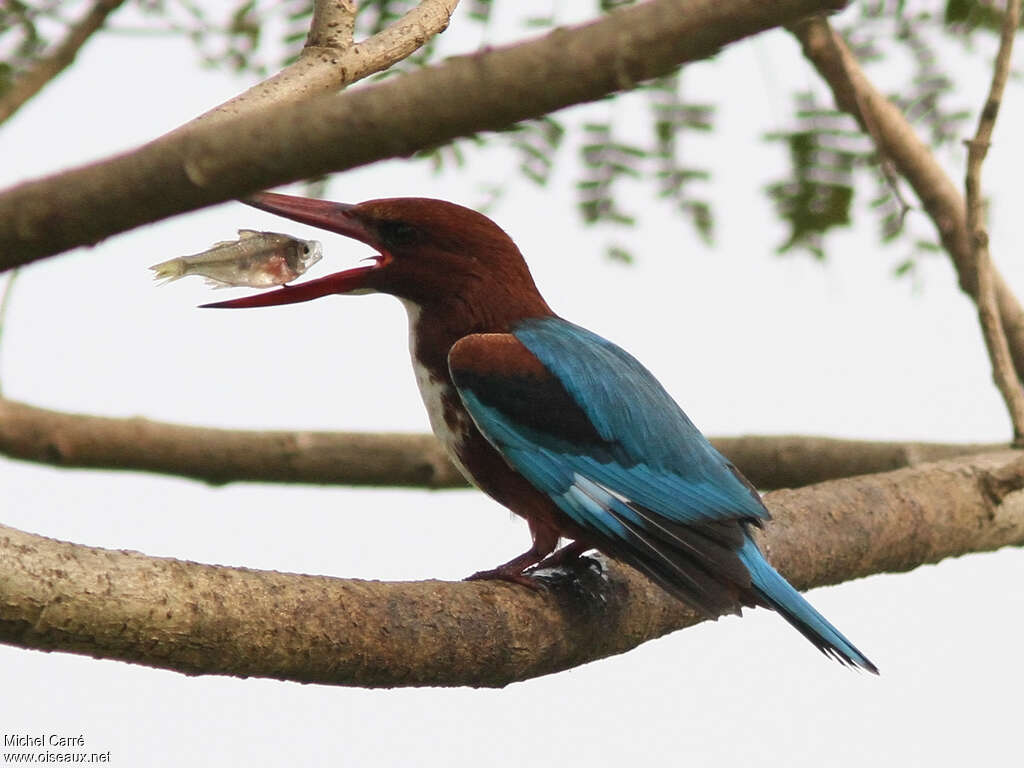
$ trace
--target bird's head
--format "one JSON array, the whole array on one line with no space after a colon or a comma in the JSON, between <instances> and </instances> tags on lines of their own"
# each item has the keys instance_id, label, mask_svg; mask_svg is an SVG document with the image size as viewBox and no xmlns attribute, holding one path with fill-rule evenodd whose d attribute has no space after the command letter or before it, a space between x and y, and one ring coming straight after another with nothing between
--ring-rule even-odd
<instances>
[{"instance_id":1,"label":"bird's head","mask_svg":"<svg viewBox=\"0 0 1024 768\"><path fill-rule=\"evenodd\" d=\"M347 204L264 192L243 201L252 206L361 241L377 251L368 264L295 285L239 299L204 305L229 308L258 307L301 302L332 294L389 293L421 307L457 306L498 308L503 305L519 316L550 313L540 296L522 256L512 239L487 216L450 202L424 198L379 199L356 204Z\"/></svg>"}]
</instances>

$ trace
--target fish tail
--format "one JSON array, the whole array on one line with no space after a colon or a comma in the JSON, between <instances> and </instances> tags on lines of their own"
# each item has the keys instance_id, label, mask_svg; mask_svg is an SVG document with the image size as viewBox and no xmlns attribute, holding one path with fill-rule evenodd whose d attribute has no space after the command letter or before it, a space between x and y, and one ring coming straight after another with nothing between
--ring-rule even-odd
<instances>
[{"instance_id":1,"label":"fish tail","mask_svg":"<svg viewBox=\"0 0 1024 768\"><path fill-rule=\"evenodd\" d=\"M154 279L159 280L163 280L165 284L180 278L187 274L186 264L182 258L175 258L149 267L154 273Z\"/></svg>"},{"instance_id":2,"label":"fish tail","mask_svg":"<svg viewBox=\"0 0 1024 768\"><path fill-rule=\"evenodd\" d=\"M823 653L833 657L845 664L858 667L878 675L878 668L865 656L841 633L804 599L802 595L771 567L752 539L748 535L739 552L739 557L751 574L752 586L765 603L781 615Z\"/></svg>"}]
</instances>

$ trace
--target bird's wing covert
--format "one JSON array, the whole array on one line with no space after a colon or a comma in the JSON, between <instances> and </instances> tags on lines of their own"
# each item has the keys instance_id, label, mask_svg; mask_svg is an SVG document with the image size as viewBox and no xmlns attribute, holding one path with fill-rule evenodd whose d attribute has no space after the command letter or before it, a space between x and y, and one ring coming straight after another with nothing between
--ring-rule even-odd
<instances>
[{"instance_id":1,"label":"bird's wing covert","mask_svg":"<svg viewBox=\"0 0 1024 768\"><path fill-rule=\"evenodd\" d=\"M766 519L768 514L756 492L703 437L654 377L629 354L602 338L556 317L523 321L509 334L476 334L463 338L450 350L449 367L457 389L479 429L514 468L551 497L578 523L613 533L638 515L632 507L643 508L664 522L690 525L717 521ZM618 513L606 515L592 513L593 504L615 508Z\"/></svg>"}]
</instances>

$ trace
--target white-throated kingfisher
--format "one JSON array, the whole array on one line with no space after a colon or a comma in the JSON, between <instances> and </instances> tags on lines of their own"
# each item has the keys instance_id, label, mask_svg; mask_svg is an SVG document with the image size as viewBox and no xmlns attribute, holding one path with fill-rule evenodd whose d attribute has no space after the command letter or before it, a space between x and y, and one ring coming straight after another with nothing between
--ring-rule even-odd
<instances>
[{"instance_id":1,"label":"white-throated kingfisher","mask_svg":"<svg viewBox=\"0 0 1024 768\"><path fill-rule=\"evenodd\" d=\"M433 430L466 479L528 522L534 543L528 551L505 564L470 578L500 578L529 583L529 567L561 562L593 547L641 571L664 589L712 619L754 604L775 609L820 650L844 663L877 673L877 668L768 564L749 532L771 517L756 490L705 438L648 370L620 347L555 315L538 291L520 251L508 235L486 216L450 202L419 198L380 199L352 205L264 192L244 201L260 209L359 240L378 251L368 264L304 283L206 307L259 307L305 301L331 294L389 293L400 299L408 312L413 367ZM554 552L562 536L574 542Z\"/></svg>"}]
</instances>

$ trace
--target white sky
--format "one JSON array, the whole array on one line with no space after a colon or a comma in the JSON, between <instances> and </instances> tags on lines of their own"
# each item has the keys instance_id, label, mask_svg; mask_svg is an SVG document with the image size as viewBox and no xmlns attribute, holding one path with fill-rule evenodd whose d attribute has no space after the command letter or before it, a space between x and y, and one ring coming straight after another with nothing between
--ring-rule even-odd
<instances>
[{"instance_id":1,"label":"white sky","mask_svg":"<svg viewBox=\"0 0 1024 768\"><path fill-rule=\"evenodd\" d=\"M651 764L821 766L1007 764L1019 751L1019 639L1024 630L1021 552L1002 551L814 591L809 599L883 669L878 679L827 662L779 617L761 610L674 634L621 656L497 691L423 689L374 691L215 677L196 678L114 662L1 647L0 733L85 734L87 751L111 751L112 765L398 765ZM772 254L785 235L761 190L784 170L782 147L768 148L758 138L787 114L789 91L816 83L790 37L773 32L686 71L688 95L714 99L719 108L715 138L694 140L685 150L712 169L718 243L709 250L641 186L629 191L629 205L645 214L633 231L582 230L574 207L573 158L563 148L560 175L548 190L514 178L510 156L473 153L466 172L432 175L424 164L386 163L338 176L330 196L352 202L382 196L426 195L479 205L485 183L510 179L508 192L491 215L517 240L555 311L613 339L644 360L709 435L797 433L880 439L998 441L1010 434L969 304L943 256L925 263L919 288L889 275L910 247L880 248L869 216L855 230L831 238L828 266ZM146 227L26 269L16 285L0 358L5 395L52 408L223 426L387 430L428 429L408 363L404 313L390 297L342 298L260 311L196 311L214 295L196 279L157 289L146 266L232 237L239 227L280 230L324 240L326 255L310 276L325 275L366 254L364 247L234 203ZM0 463L0 520L57 539L205 562L347 577L392 579L459 578L520 553L529 543L525 525L478 493L289 488L251 484L215 489L180 479L100 472L65 472L5 460ZM140 144L238 92L246 83L196 67L194 50L179 41L106 37L87 48L74 68L14 118L0 133L0 184L5 185ZM1011 285L1024 292L1024 272L1014 232L1024 93L1011 86L986 172L994 256ZM976 56L957 96L965 107L981 104L984 56ZM452 51L476 46L481 30L456 19L445 40ZM647 124L638 101L614 108L616 126L636 133ZM610 239L627 242L639 261L630 268L608 262L600 256ZM499 19L493 40L519 35ZM585 114L602 118L613 108L601 103Z\"/></svg>"}]
</instances>

